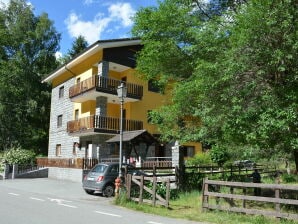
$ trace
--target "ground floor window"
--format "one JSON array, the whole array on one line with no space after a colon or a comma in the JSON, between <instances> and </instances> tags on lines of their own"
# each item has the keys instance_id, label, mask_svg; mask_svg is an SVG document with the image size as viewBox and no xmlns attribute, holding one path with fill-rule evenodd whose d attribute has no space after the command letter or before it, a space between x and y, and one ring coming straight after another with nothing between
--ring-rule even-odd
<instances>
[{"instance_id":1,"label":"ground floor window","mask_svg":"<svg viewBox=\"0 0 298 224\"><path fill-rule=\"evenodd\" d=\"M183 146L183 149L184 157L193 157L195 153L195 147L193 146Z\"/></svg>"},{"instance_id":2,"label":"ground floor window","mask_svg":"<svg viewBox=\"0 0 298 224\"><path fill-rule=\"evenodd\" d=\"M61 144L57 144L56 147L56 156L61 156Z\"/></svg>"}]
</instances>

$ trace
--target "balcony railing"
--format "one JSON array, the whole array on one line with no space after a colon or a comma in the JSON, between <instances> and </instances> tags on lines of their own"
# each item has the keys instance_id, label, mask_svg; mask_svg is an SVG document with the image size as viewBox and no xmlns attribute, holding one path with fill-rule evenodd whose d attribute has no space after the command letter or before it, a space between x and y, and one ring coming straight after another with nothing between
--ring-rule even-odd
<instances>
[{"instance_id":1,"label":"balcony railing","mask_svg":"<svg viewBox=\"0 0 298 224\"><path fill-rule=\"evenodd\" d=\"M96 91L100 92L109 93L107 94L117 95L117 88L120 84L122 81L101 76L95 75L69 88L69 97L71 98L87 92L96 88ZM143 86L135 84L130 83L126 83L127 91L127 96L128 98L141 99L143 95Z\"/></svg>"},{"instance_id":2,"label":"balcony railing","mask_svg":"<svg viewBox=\"0 0 298 224\"><path fill-rule=\"evenodd\" d=\"M120 129L119 127L120 125L120 118L108 117L101 116L97 115L81 118L77 120L69 121L67 124L67 129L68 133L71 133L80 132L92 129L96 132L111 133L118 133ZM126 131L130 131L139 130L143 129L143 122L141 121L124 119L123 122L123 130Z\"/></svg>"},{"instance_id":3,"label":"balcony railing","mask_svg":"<svg viewBox=\"0 0 298 224\"><path fill-rule=\"evenodd\" d=\"M53 167L68 168L72 168L88 170L95 166L98 162L98 159L94 158L54 158L42 157L38 157L37 159L36 157L36 162L39 167Z\"/></svg>"}]
</instances>

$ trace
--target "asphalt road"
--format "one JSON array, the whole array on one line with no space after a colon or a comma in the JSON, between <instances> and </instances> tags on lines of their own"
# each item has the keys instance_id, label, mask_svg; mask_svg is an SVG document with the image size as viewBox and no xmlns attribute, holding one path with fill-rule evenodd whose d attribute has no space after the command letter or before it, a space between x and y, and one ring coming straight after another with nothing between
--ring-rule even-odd
<instances>
[{"instance_id":1,"label":"asphalt road","mask_svg":"<svg viewBox=\"0 0 298 224\"><path fill-rule=\"evenodd\" d=\"M0 224L69 224L83 224L81 223L96 224L100 223L107 224L193 224L198 224L198 222L193 222L152 215L129 210L112 204L112 198L107 198L100 196L94 196L86 194L83 190L80 183L50 179L45 178L39 179L26 179L4 180L0 180Z\"/></svg>"}]
</instances>

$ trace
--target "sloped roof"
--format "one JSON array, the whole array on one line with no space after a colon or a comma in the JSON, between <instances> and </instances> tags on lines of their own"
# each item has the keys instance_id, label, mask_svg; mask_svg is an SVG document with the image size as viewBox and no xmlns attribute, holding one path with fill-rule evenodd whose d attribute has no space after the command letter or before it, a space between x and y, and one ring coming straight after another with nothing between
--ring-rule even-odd
<instances>
[{"instance_id":1,"label":"sloped roof","mask_svg":"<svg viewBox=\"0 0 298 224\"><path fill-rule=\"evenodd\" d=\"M124 39L120 39L100 40L98 41L86 48L84 51L77 55L68 62L62 65L54 71L47 75L43 78L42 82L49 82L64 72L70 69L84 60L97 52L105 48L109 48L127 46L133 45L142 43L140 42L142 41L138 38L122 38Z\"/></svg>"},{"instance_id":2,"label":"sloped roof","mask_svg":"<svg viewBox=\"0 0 298 224\"><path fill-rule=\"evenodd\" d=\"M135 131L127 131L123 132L123 142L133 141L140 142L147 142L145 143L151 144L158 141L158 140L145 130L137 130ZM108 143L120 142L120 134L117 135L106 141Z\"/></svg>"}]
</instances>

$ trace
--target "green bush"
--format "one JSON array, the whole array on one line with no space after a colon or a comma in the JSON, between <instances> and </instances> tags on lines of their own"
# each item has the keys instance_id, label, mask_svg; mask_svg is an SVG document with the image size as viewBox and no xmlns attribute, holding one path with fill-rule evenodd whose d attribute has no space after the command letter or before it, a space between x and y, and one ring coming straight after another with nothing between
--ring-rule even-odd
<instances>
[{"instance_id":1,"label":"green bush","mask_svg":"<svg viewBox=\"0 0 298 224\"><path fill-rule=\"evenodd\" d=\"M223 166L224 163L228 161L230 156L229 155L227 148L223 147L225 146L214 145L211 149L210 153L211 159L213 162L217 163L219 167Z\"/></svg>"},{"instance_id":2,"label":"green bush","mask_svg":"<svg viewBox=\"0 0 298 224\"><path fill-rule=\"evenodd\" d=\"M194 172L188 172L184 174L182 186L181 186L183 191L187 191L188 192L194 190L202 190L203 180L206 176L206 174Z\"/></svg>"},{"instance_id":3,"label":"green bush","mask_svg":"<svg viewBox=\"0 0 298 224\"><path fill-rule=\"evenodd\" d=\"M13 164L24 165L33 163L35 160L35 156L36 156L34 152L29 150L22 149L18 147L16 148L12 148L5 152L2 160L11 165Z\"/></svg>"},{"instance_id":4,"label":"green bush","mask_svg":"<svg viewBox=\"0 0 298 224\"><path fill-rule=\"evenodd\" d=\"M205 152L207 153L201 153L197 154L193 157L188 159L186 163L187 166L198 166L202 165L211 164L212 162L211 158L209 153Z\"/></svg>"},{"instance_id":5,"label":"green bush","mask_svg":"<svg viewBox=\"0 0 298 224\"><path fill-rule=\"evenodd\" d=\"M297 175L291 174L283 174L281 177L283 182L286 183L291 183L298 182L298 178Z\"/></svg>"},{"instance_id":6,"label":"green bush","mask_svg":"<svg viewBox=\"0 0 298 224\"><path fill-rule=\"evenodd\" d=\"M166 183L157 183L156 188L156 194L160 195L162 198L166 198L166 192L167 190ZM174 189L170 189L170 199L172 199L173 200L178 198L178 190ZM146 191L143 191L144 195L142 196L146 199L152 199L152 194ZM153 183L151 182L147 182L145 185L150 189L152 190L153 188ZM137 194L139 194L139 189L138 192Z\"/></svg>"}]
</instances>

